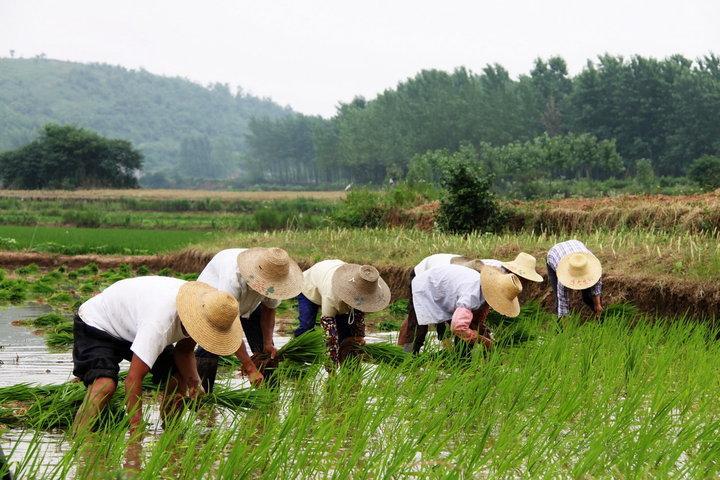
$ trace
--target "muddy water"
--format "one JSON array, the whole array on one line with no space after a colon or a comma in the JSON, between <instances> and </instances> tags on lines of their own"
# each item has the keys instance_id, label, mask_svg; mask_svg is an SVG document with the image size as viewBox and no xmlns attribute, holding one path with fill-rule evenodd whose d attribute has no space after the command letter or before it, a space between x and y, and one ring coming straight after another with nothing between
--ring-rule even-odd
<instances>
[{"instance_id":1,"label":"muddy water","mask_svg":"<svg viewBox=\"0 0 720 480\"><path fill-rule=\"evenodd\" d=\"M72 379L72 357L70 351L57 353L48 351L43 338L35 334L28 328L12 325L12 321L34 318L51 311L49 306L37 304L29 304L24 306L0 308L0 387L24 382L39 384L62 383ZM39 451L32 451L29 455L36 459L41 459L42 466L49 469L58 464L62 457L70 448L63 432L35 432L13 429L3 432L0 438L0 446L11 462L22 462L31 445ZM146 405L148 418L151 426L148 431L161 433L159 413L156 405ZM368 335L367 342L393 341L398 332L384 332ZM229 384L244 388L249 385L245 378L225 378ZM274 342L277 348L286 344L291 337L275 335ZM126 370L129 366L129 362L122 362L121 369ZM31 442L36 434L40 440L37 444Z\"/></svg>"}]
</instances>

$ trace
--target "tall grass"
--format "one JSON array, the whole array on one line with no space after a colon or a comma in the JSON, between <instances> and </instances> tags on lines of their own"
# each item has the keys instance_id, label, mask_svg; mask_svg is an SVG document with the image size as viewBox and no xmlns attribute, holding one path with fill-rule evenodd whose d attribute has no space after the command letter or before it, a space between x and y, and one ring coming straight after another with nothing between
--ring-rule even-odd
<instances>
[{"instance_id":1,"label":"tall grass","mask_svg":"<svg viewBox=\"0 0 720 480\"><path fill-rule=\"evenodd\" d=\"M469 357L432 350L395 366L347 364L329 377L320 369L316 374L281 381L280 400L270 411L244 411L214 425L190 412L143 441L141 478L501 478L515 477L576 478L705 478L719 476L720 388L717 373L720 351L715 332L688 319L650 321L619 309L599 322L584 323L574 317L562 325L538 310L529 310L516 322L502 322L495 327L499 342L522 328L534 338L487 352L476 348ZM31 449L19 462L25 478L94 478L80 466L91 461L98 462L109 475L121 469L123 453L129 445L123 426L96 433L83 444L97 445L92 457L82 455L81 443L65 449L62 459L47 471L37 460L39 451Z\"/></svg>"}]
</instances>

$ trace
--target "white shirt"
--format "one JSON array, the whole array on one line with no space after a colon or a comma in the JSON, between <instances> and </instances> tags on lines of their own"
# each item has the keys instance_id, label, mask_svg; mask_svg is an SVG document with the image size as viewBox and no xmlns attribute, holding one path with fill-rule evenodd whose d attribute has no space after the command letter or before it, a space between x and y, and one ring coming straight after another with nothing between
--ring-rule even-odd
<instances>
[{"instance_id":1,"label":"white shirt","mask_svg":"<svg viewBox=\"0 0 720 480\"><path fill-rule=\"evenodd\" d=\"M502 273L509 273L509 270L508 270L503 266L501 261L494 259L482 259L483 264L499 269Z\"/></svg>"},{"instance_id":2,"label":"white shirt","mask_svg":"<svg viewBox=\"0 0 720 480\"><path fill-rule=\"evenodd\" d=\"M438 253L429 256L425 258L414 267L415 276L437 266L451 264L452 259L456 258L461 256L457 254Z\"/></svg>"},{"instance_id":3,"label":"white shirt","mask_svg":"<svg viewBox=\"0 0 720 480\"><path fill-rule=\"evenodd\" d=\"M146 276L126 279L116 282L80 306L78 313L84 323L107 333L116 338L133 343L130 350L151 368L161 352L168 346L186 337L182 330L180 320L177 313L176 300L180 287L187 282L180 279L157 276Z\"/></svg>"},{"instance_id":4,"label":"white shirt","mask_svg":"<svg viewBox=\"0 0 720 480\"><path fill-rule=\"evenodd\" d=\"M337 269L347 262L335 259L333 260L325 260L317 263L303 273L304 278L303 295L309 300L317 305L321 305L321 315L324 317L333 317L340 314L346 314L350 312L351 307L334 296L332 289L332 278Z\"/></svg>"},{"instance_id":5,"label":"white shirt","mask_svg":"<svg viewBox=\"0 0 720 480\"><path fill-rule=\"evenodd\" d=\"M456 309L465 308L472 310L479 309L485 302L481 290L480 281L481 275L476 270L458 265L450 264L435 267L415 277L412 282L412 291L414 307L417 315L418 324L424 325L441 323L450 320Z\"/></svg>"},{"instance_id":6,"label":"white shirt","mask_svg":"<svg viewBox=\"0 0 720 480\"><path fill-rule=\"evenodd\" d=\"M199 275L198 280L229 294L237 299L239 306L239 316L246 319L261 303L271 309L277 308L281 301L266 297L250 288L245 280L239 273L237 259L238 255L247 249L236 248L223 250L215 255Z\"/></svg>"}]
</instances>

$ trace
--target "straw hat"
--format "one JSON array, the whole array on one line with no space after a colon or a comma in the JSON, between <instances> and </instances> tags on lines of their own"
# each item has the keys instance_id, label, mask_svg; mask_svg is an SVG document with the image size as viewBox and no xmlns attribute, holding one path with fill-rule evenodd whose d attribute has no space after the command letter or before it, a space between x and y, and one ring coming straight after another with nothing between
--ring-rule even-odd
<instances>
[{"instance_id":1,"label":"straw hat","mask_svg":"<svg viewBox=\"0 0 720 480\"><path fill-rule=\"evenodd\" d=\"M512 262L503 262L502 266L509 271L521 277L534 282L543 282L543 277L536 272L536 258L533 256L524 252L520 252Z\"/></svg>"},{"instance_id":2,"label":"straw hat","mask_svg":"<svg viewBox=\"0 0 720 480\"><path fill-rule=\"evenodd\" d=\"M599 281L602 275L602 267L600 261L592 254L588 252L577 252L564 256L560 261L557 268L557 277L561 284L566 287L575 290L582 290L593 286Z\"/></svg>"},{"instance_id":3,"label":"straw hat","mask_svg":"<svg viewBox=\"0 0 720 480\"><path fill-rule=\"evenodd\" d=\"M468 259L465 257L461 257L465 260L456 262L457 265L463 266L481 272L482 268L487 267L481 260L475 259Z\"/></svg>"},{"instance_id":4,"label":"straw hat","mask_svg":"<svg viewBox=\"0 0 720 480\"><path fill-rule=\"evenodd\" d=\"M292 260L285 250L278 248L269 248L255 247L243 251L237 256L238 269L239 273L253 290L271 299L282 300L298 296L302 289L303 283L303 274L296 262Z\"/></svg>"},{"instance_id":5,"label":"straw hat","mask_svg":"<svg viewBox=\"0 0 720 480\"><path fill-rule=\"evenodd\" d=\"M352 308L368 313L379 311L385 308L390 303L390 289L375 267L368 265L345 264L338 268L332 276L332 291L335 296Z\"/></svg>"},{"instance_id":6,"label":"straw hat","mask_svg":"<svg viewBox=\"0 0 720 480\"><path fill-rule=\"evenodd\" d=\"M517 317L520 311L520 307L518 297L522 290L522 285L516 275L511 273L505 274L495 268L489 267L484 267L481 273L481 285L483 296L491 308L503 315L509 317Z\"/></svg>"},{"instance_id":7,"label":"straw hat","mask_svg":"<svg viewBox=\"0 0 720 480\"><path fill-rule=\"evenodd\" d=\"M191 281L182 285L178 293L176 301L177 309L182 324L190 336L202 347L212 353L219 355L226 355L236 352L240 347L242 340L242 331L239 319L238 302L232 295L218 290L202 282Z\"/></svg>"}]
</instances>

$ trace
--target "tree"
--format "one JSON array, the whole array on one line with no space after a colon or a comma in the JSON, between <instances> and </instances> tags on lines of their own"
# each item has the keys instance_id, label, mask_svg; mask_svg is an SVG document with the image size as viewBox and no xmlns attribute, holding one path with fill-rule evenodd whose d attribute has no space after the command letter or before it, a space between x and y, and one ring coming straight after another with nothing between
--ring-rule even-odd
<instances>
[{"instance_id":1,"label":"tree","mask_svg":"<svg viewBox=\"0 0 720 480\"><path fill-rule=\"evenodd\" d=\"M636 161L635 168L636 180L642 187L646 189L651 188L655 181L655 176L651 160L647 159L640 159Z\"/></svg>"},{"instance_id":2,"label":"tree","mask_svg":"<svg viewBox=\"0 0 720 480\"><path fill-rule=\"evenodd\" d=\"M704 155L693 162L688 170L688 177L706 190L711 190L720 188L720 156Z\"/></svg>"},{"instance_id":3,"label":"tree","mask_svg":"<svg viewBox=\"0 0 720 480\"><path fill-rule=\"evenodd\" d=\"M117 139L108 139L88 130L66 125L47 124L42 130L38 139L18 149L0 154L0 177L6 187L25 188L29 189L50 188L104 187L115 188L134 188L138 186L137 178L142 165L143 155L133 148L129 141Z\"/></svg>"},{"instance_id":4,"label":"tree","mask_svg":"<svg viewBox=\"0 0 720 480\"><path fill-rule=\"evenodd\" d=\"M449 165L444 174L443 183L446 193L441 200L437 222L440 229L447 232L464 234L474 232L489 232L494 231L502 225L505 215L500 208L491 190L493 177L489 175L483 175L466 163L454 162Z\"/></svg>"}]
</instances>

